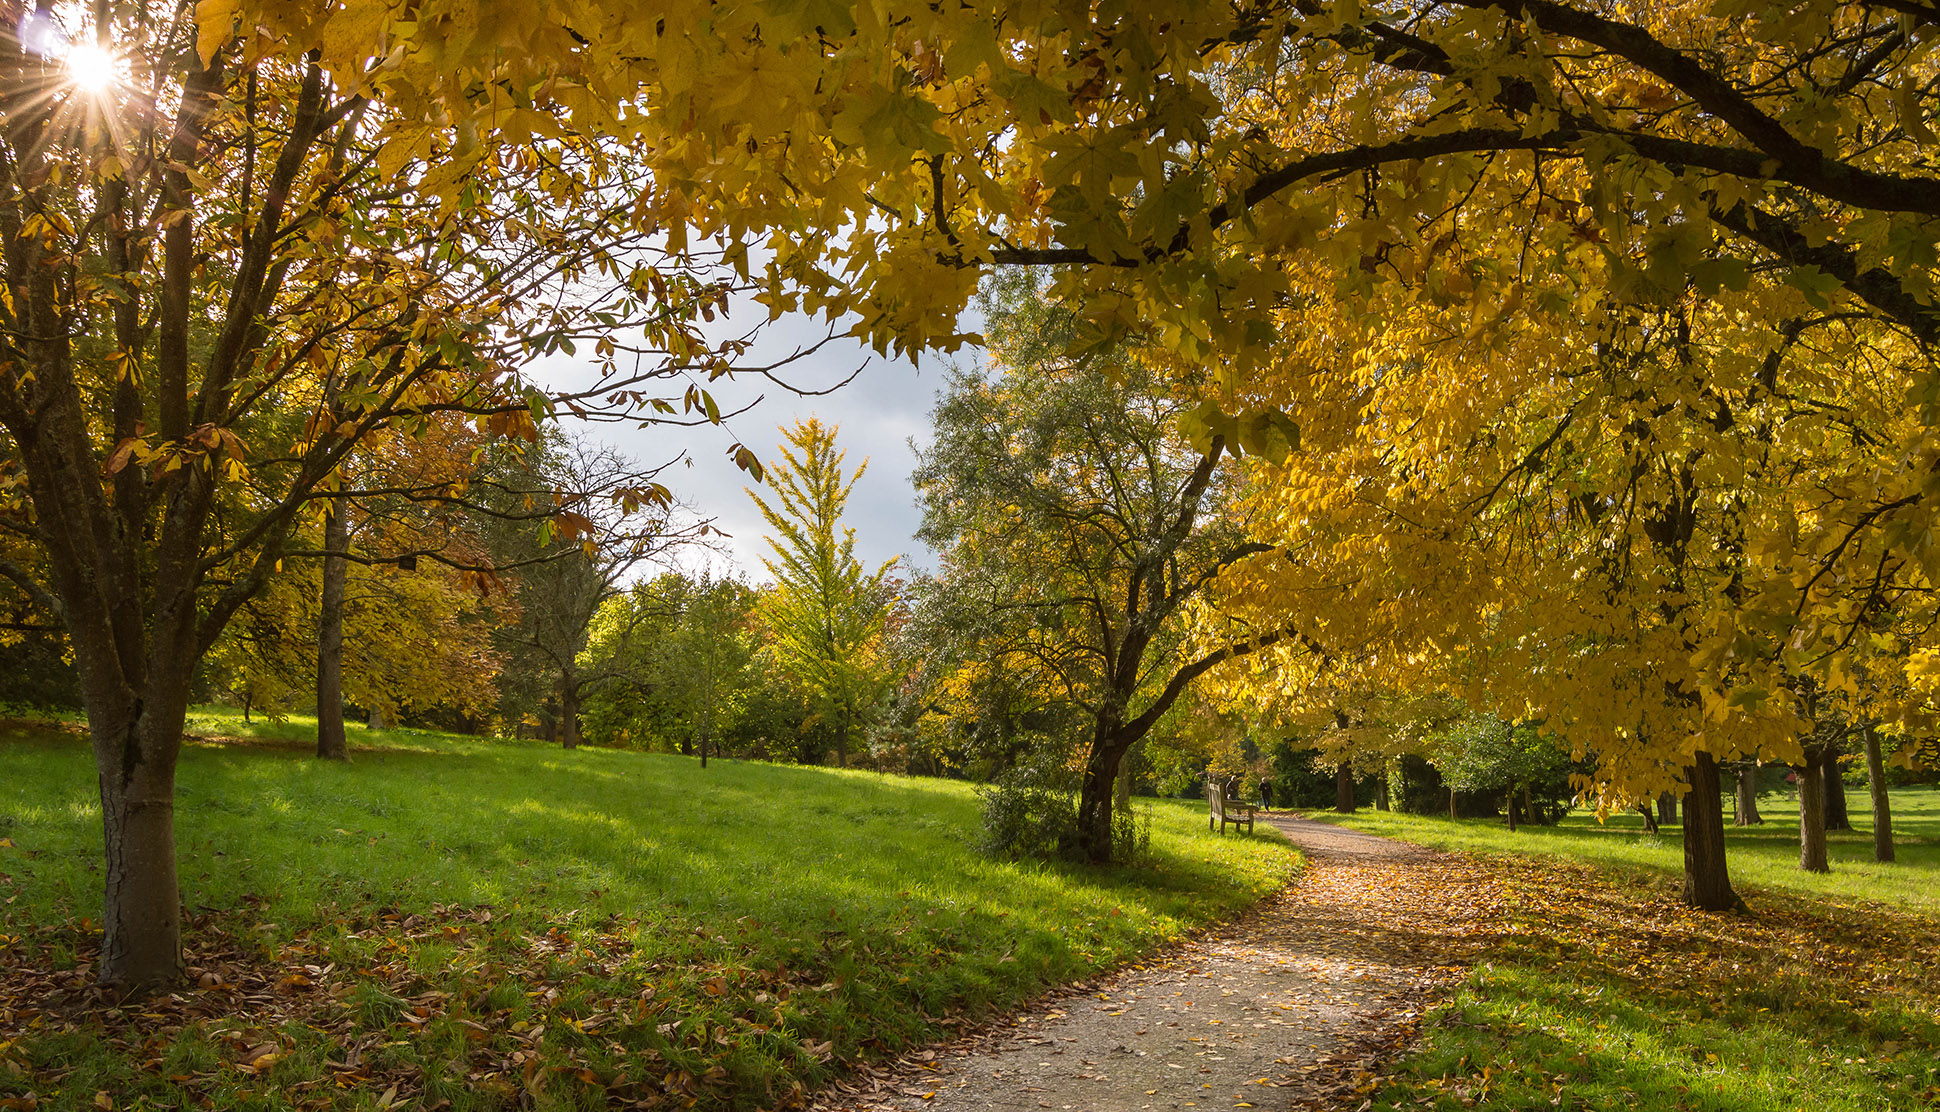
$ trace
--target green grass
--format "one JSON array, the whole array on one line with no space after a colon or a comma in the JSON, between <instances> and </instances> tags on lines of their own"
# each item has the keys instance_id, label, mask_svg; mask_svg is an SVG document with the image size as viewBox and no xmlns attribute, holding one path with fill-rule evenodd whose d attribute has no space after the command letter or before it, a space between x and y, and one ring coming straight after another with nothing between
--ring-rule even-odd
<instances>
[{"instance_id":1,"label":"green grass","mask_svg":"<svg viewBox=\"0 0 1940 1112\"><path fill-rule=\"evenodd\" d=\"M1501 903L1481 928L1490 936L1474 968L1424 1022L1422 1043L1367 1092L1374 1109L1683 1109L1722 1112L1862 1112L1940 1106L1940 931L1940 791L1910 788L1894 794L1900 864L1872 864L1870 830L1834 835L1834 874L1818 877L1796 869L1796 821L1782 815L1790 800L1772 800L1766 827L1727 830L1733 875L1754 910L1749 915L1696 913L1680 905L1681 845L1677 828L1646 837L1639 817L1574 817L1555 829L1524 828L1511 835L1501 823L1366 812L1314 817L1470 854L1495 874Z\"/></svg>"},{"instance_id":2,"label":"green grass","mask_svg":"<svg viewBox=\"0 0 1940 1112\"><path fill-rule=\"evenodd\" d=\"M98 1090L161 1108L211 1100L218 1108L371 1107L385 1089L456 1109L604 1107L608 1101L768 1107L854 1063L934 1039L964 1019L988 1017L1050 987L1135 958L1283 884L1297 861L1278 839L1214 838L1192 804L1155 804L1148 865L1104 870L993 861L973 851L978 802L967 784L857 772L681 758L352 727L353 764L309 760L307 721L244 727L239 718L210 712L192 719L191 731L250 740L189 746L178 777L177 832L185 905L202 916L191 936L190 963L207 976L156 1037L126 1016L90 1014L71 1032L47 1022L0 1040L0 1092L35 1088L45 1107L84 1107ZM0 889L0 981L64 969L72 986L97 934L100 838L91 758L80 736L15 723L0 733ZM243 1068L252 1050L275 1044L277 1057L258 1074ZM270 986L250 1001L242 977Z\"/></svg>"},{"instance_id":3,"label":"green grass","mask_svg":"<svg viewBox=\"0 0 1940 1112\"><path fill-rule=\"evenodd\" d=\"M1930 915L1940 915L1940 787L1902 787L1891 795L1897 863L1884 865L1873 861L1871 813L1864 790L1848 790L1853 829L1827 835L1831 874L1809 874L1798 868L1798 828L1796 794L1772 794L1760 802L1765 824L1745 828L1731 827L1727 802L1727 857L1732 879L1743 894L1780 889L1844 901L1869 900L1895 904ZM1318 810L1313 818L1443 849L1562 856L1605 867L1683 874L1682 827L1665 825L1657 835L1645 834L1642 817L1634 812L1614 814L1600 824L1593 813L1575 812L1554 827L1521 826L1512 834L1501 819L1451 819L1363 809L1347 816Z\"/></svg>"}]
</instances>

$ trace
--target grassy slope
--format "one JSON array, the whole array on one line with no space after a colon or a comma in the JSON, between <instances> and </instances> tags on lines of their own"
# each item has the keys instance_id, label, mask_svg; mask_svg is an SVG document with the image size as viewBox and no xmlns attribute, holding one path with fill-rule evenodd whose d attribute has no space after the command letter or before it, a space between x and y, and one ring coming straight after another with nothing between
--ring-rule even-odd
<instances>
[{"instance_id":1,"label":"grassy slope","mask_svg":"<svg viewBox=\"0 0 1940 1112\"><path fill-rule=\"evenodd\" d=\"M1872 864L1870 830L1834 835L1834 874L1808 875L1796 869L1796 822L1782 818L1789 800L1773 800L1767 827L1728 831L1733 874L1755 910L1751 916L1698 914L1678 904L1682 845L1675 827L1656 838L1641 835L1641 819L1572 819L1559 828L1508 831L1498 822L1370 813L1314 816L1438 847L1494 855L1511 908L1481 964L1424 1025L1425 1041L1370 1093L1373 1109L1701 1109L1716 1112L1863 1112L1940 1106L1940 960L1940 791L1907 789L1894 797L1900 865Z\"/></svg>"},{"instance_id":2,"label":"grassy slope","mask_svg":"<svg viewBox=\"0 0 1940 1112\"><path fill-rule=\"evenodd\" d=\"M993 862L973 852L977 802L967 785L860 773L678 758L353 728L354 763L341 767L306 758L306 723L244 730L239 720L202 717L191 730L258 736L250 745L197 744L184 753L178 789L178 843L186 905L211 912L203 937L251 939L262 960L289 967L337 965L325 984L278 990L328 995L304 1021L240 1031L191 1022L144 1068L114 1046L114 1030L27 1037L0 1055L0 1090L34 1084L73 1105L99 1090L147 1094L160 1106L193 1092L228 1106L293 1107L347 1080L333 1106L352 1107L389 1083L460 1109L506 1107L537 1078L540 1107L573 1107L607 1086L635 1100L682 1092L719 1107L765 1104L842 1063L934 1038L945 1029L930 1017L978 1016L1151 949L1278 886L1295 861L1271 839L1212 838L1190 804L1154 807L1150 868L1095 871ZM97 915L99 832L90 759L80 738L16 726L0 733L0 867L0 971L72 967L94 943L83 917ZM258 1078L235 1066L251 1039L278 1044L278 1063ZM377 1034L360 1069L339 1069L345 1044ZM404 1006L429 996L429 1016Z\"/></svg>"}]
</instances>

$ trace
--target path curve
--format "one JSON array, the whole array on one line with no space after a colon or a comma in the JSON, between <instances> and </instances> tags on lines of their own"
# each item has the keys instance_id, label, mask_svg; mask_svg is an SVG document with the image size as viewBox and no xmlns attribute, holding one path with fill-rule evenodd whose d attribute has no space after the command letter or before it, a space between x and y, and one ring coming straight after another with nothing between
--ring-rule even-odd
<instances>
[{"instance_id":1,"label":"path curve","mask_svg":"<svg viewBox=\"0 0 1940 1112\"><path fill-rule=\"evenodd\" d=\"M1308 866L1297 880L1243 917L1173 952L1163 960L1039 1002L1025 1015L993 1030L908 1057L896 1068L822 1096L812 1107L837 1112L1054 1112L1322 1107L1353 1091L1377 1059L1411 1038L1427 989L1464 965L1477 902L1463 888L1482 882L1462 858L1285 814L1262 815L1260 837L1286 836L1307 854Z\"/></svg>"}]
</instances>

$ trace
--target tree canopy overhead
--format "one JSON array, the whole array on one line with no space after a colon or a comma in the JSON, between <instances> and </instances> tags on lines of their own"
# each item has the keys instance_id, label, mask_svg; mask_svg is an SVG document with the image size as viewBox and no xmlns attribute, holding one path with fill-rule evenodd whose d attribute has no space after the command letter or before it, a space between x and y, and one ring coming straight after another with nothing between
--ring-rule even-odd
<instances>
[{"instance_id":1,"label":"tree canopy overhead","mask_svg":"<svg viewBox=\"0 0 1940 1112\"><path fill-rule=\"evenodd\" d=\"M996 263L1078 263L1132 274L1072 277L1073 284L1122 293L1095 306L1099 323L1166 320L1226 360L1264 342L1236 307L1277 296L1289 251L1316 247L1345 261L1415 237L1422 214L1462 207L1479 169L1568 166L1639 171L1648 185L1557 217L1605 231L1655 212L1661 260L1691 263L1692 237L1722 236L1745 258L1782 258L1930 337L1935 200L1933 42L1940 11L1922 0L1794 5L1751 0L1608 6L1529 0L1375 4L1306 0L1260 3L764 3L661 5L649 21L624 4L431 2L404 9L380 0L334 6L208 0L199 6L205 57L240 27L245 50L317 51L340 82L356 75L405 109L398 126L421 128L426 144L501 128L512 143L536 127L533 103L557 102L580 128L626 132L651 146L657 176L640 213L667 228L769 243L778 302L863 313L862 331L899 351L945 341L975 282L963 269Z\"/></svg>"}]
</instances>

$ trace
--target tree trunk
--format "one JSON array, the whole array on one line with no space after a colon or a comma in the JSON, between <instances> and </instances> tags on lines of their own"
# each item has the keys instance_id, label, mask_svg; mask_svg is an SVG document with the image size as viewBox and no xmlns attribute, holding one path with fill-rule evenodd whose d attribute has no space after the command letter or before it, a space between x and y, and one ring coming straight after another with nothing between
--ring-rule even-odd
<instances>
[{"instance_id":1,"label":"tree trunk","mask_svg":"<svg viewBox=\"0 0 1940 1112\"><path fill-rule=\"evenodd\" d=\"M1710 753L1700 752L1695 755L1695 764L1685 769L1690 788L1686 796L1683 836L1685 866L1684 901L1690 906L1709 911L1741 910L1745 905L1730 884L1724 836L1721 788L1717 764Z\"/></svg>"},{"instance_id":2,"label":"tree trunk","mask_svg":"<svg viewBox=\"0 0 1940 1112\"><path fill-rule=\"evenodd\" d=\"M1099 724L1081 786L1076 849L1085 859L1095 863L1106 863L1112 860L1115 847L1112 835L1113 795L1119 768L1130 743L1113 738L1108 726Z\"/></svg>"},{"instance_id":3,"label":"tree trunk","mask_svg":"<svg viewBox=\"0 0 1940 1112\"><path fill-rule=\"evenodd\" d=\"M1848 831L1852 829L1837 748L1829 745L1820 751L1821 776L1825 801L1825 829L1829 831L1840 830Z\"/></svg>"},{"instance_id":4,"label":"tree trunk","mask_svg":"<svg viewBox=\"0 0 1940 1112\"><path fill-rule=\"evenodd\" d=\"M1758 807L1758 789L1759 767L1746 762L1737 769L1734 815L1734 825L1741 827L1762 824L1763 820Z\"/></svg>"},{"instance_id":5,"label":"tree trunk","mask_svg":"<svg viewBox=\"0 0 1940 1112\"><path fill-rule=\"evenodd\" d=\"M1529 784L1524 783L1521 792L1524 818L1525 822L1536 822Z\"/></svg>"},{"instance_id":6,"label":"tree trunk","mask_svg":"<svg viewBox=\"0 0 1940 1112\"><path fill-rule=\"evenodd\" d=\"M1517 830L1517 814L1516 785L1512 782L1507 793L1507 821L1509 831L1513 833Z\"/></svg>"},{"instance_id":7,"label":"tree trunk","mask_svg":"<svg viewBox=\"0 0 1940 1112\"><path fill-rule=\"evenodd\" d=\"M85 650L77 651L101 798L105 853L103 931L99 975L102 983L141 993L169 985L182 976L181 905L173 827L174 782L194 665L187 649L164 658L160 644L153 662L167 666L151 668L140 688L130 690L111 663L95 659ZM174 641L167 633L189 636L180 629L166 632L157 641Z\"/></svg>"},{"instance_id":8,"label":"tree trunk","mask_svg":"<svg viewBox=\"0 0 1940 1112\"><path fill-rule=\"evenodd\" d=\"M1457 791L1452 786L1449 790L1449 817L1452 819L1459 819L1458 795Z\"/></svg>"},{"instance_id":9,"label":"tree trunk","mask_svg":"<svg viewBox=\"0 0 1940 1112\"><path fill-rule=\"evenodd\" d=\"M1886 782L1881 748L1876 731L1870 724L1862 725L1868 782L1872 805L1874 829L1874 851L1876 861L1886 863L1895 862L1889 794Z\"/></svg>"},{"instance_id":10,"label":"tree trunk","mask_svg":"<svg viewBox=\"0 0 1940 1112\"><path fill-rule=\"evenodd\" d=\"M1797 768L1800 826L1800 867L1807 872L1829 873L1825 832L1825 799L1823 783L1823 764L1816 749L1808 748L1803 763Z\"/></svg>"},{"instance_id":11,"label":"tree trunk","mask_svg":"<svg viewBox=\"0 0 1940 1112\"><path fill-rule=\"evenodd\" d=\"M123 785L113 786L114 775L102 777L104 834L106 851L104 932L100 968L101 982L140 990L160 987L178 980L182 974L181 943L181 909L173 829L173 769L139 769Z\"/></svg>"},{"instance_id":12,"label":"tree trunk","mask_svg":"<svg viewBox=\"0 0 1940 1112\"><path fill-rule=\"evenodd\" d=\"M1657 818L1659 823L1665 825L1677 825L1679 821L1678 804L1677 796L1673 793L1668 791L1660 794L1658 801L1658 811Z\"/></svg>"},{"instance_id":13,"label":"tree trunk","mask_svg":"<svg viewBox=\"0 0 1940 1112\"><path fill-rule=\"evenodd\" d=\"M1377 775L1375 800L1374 804L1377 812L1386 812L1390 810L1388 769L1384 762Z\"/></svg>"},{"instance_id":14,"label":"tree trunk","mask_svg":"<svg viewBox=\"0 0 1940 1112\"><path fill-rule=\"evenodd\" d=\"M559 735L563 749L574 750L580 745L579 708L578 686L574 678L568 677L562 682L560 696Z\"/></svg>"},{"instance_id":15,"label":"tree trunk","mask_svg":"<svg viewBox=\"0 0 1940 1112\"><path fill-rule=\"evenodd\" d=\"M1356 810L1354 777L1349 762L1342 762L1337 765L1336 780L1336 799L1335 810L1339 813L1352 813Z\"/></svg>"},{"instance_id":16,"label":"tree trunk","mask_svg":"<svg viewBox=\"0 0 1940 1112\"><path fill-rule=\"evenodd\" d=\"M376 730L389 728L390 723L383 704L373 704L367 712L366 724L368 729ZM523 722L521 722L521 732L523 729Z\"/></svg>"},{"instance_id":17,"label":"tree trunk","mask_svg":"<svg viewBox=\"0 0 1940 1112\"><path fill-rule=\"evenodd\" d=\"M1650 834L1655 834L1659 832L1659 825L1651 804L1640 804L1635 807L1644 819L1645 825L1645 833Z\"/></svg>"},{"instance_id":18,"label":"tree trunk","mask_svg":"<svg viewBox=\"0 0 1940 1112\"><path fill-rule=\"evenodd\" d=\"M324 553L319 618L316 677L317 719L317 758L343 761L348 760L342 700L342 670L344 639L344 605L347 575L348 528L346 517L334 502L326 513L324 521Z\"/></svg>"}]
</instances>

